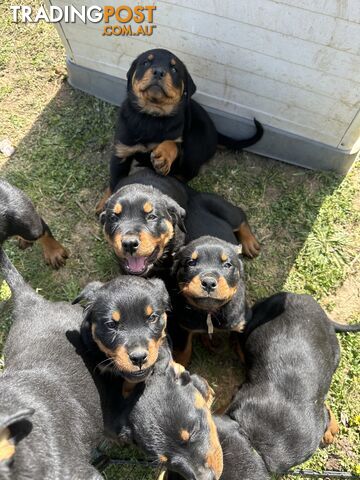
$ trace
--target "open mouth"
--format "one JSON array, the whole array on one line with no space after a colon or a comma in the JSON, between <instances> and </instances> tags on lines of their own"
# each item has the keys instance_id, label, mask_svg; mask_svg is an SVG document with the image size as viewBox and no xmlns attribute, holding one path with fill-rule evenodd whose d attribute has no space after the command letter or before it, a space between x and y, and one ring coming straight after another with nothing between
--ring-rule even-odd
<instances>
[{"instance_id":1,"label":"open mouth","mask_svg":"<svg viewBox=\"0 0 360 480\"><path fill-rule=\"evenodd\" d=\"M124 264L126 271L130 274L137 275L141 275L147 272L152 266L157 257L159 250L157 247L150 256L133 256L129 255L125 257L125 264Z\"/></svg>"}]
</instances>

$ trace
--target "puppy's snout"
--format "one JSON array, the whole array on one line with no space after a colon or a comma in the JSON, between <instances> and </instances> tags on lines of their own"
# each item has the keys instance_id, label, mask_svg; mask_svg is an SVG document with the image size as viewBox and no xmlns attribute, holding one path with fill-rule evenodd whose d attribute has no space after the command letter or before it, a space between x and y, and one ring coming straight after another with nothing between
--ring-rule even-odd
<instances>
[{"instance_id":1,"label":"puppy's snout","mask_svg":"<svg viewBox=\"0 0 360 480\"><path fill-rule=\"evenodd\" d=\"M130 359L133 364L133 365L138 366L141 370L142 365L146 362L148 356L148 352L144 350L140 349L137 349L130 353L129 356Z\"/></svg>"},{"instance_id":2,"label":"puppy's snout","mask_svg":"<svg viewBox=\"0 0 360 480\"><path fill-rule=\"evenodd\" d=\"M205 276L201 278L201 285L204 290L208 293L210 293L214 291L217 287L217 283L218 285L216 278L215 278L211 276Z\"/></svg>"},{"instance_id":3,"label":"puppy's snout","mask_svg":"<svg viewBox=\"0 0 360 480\"><path fill-rule=\"evenodd\" d=\"M152 70L154 78L158 80L159 80L164 77L166 72L165 71L162 67L154 67Z\"/></svg>"},{"instance_id":4,"label":"puppy's snout","mask_svg":"<svg viewBox=\"0 0 360 480\"><path fill-rule=\"evenodd\" d=\"M122 241L122 246L125 252L131 254L135 253L138 248L140 244L139 240L137 237L133 236L127 236L129 237L124 237Z\"/></svg>"}]
</instances>

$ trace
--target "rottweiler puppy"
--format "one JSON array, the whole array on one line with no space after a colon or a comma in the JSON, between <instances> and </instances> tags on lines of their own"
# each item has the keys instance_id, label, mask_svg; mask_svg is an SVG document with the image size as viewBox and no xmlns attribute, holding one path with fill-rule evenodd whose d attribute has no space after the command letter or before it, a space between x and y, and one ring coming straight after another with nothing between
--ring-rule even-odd
<instances>
[{"instance_id":1,"label":"rottweiler puppy","mask_svg":"<svg viewBox=\"0 0 360 480\"><path fill-rule=\"evenodd\" d=\"M127 96L120 109L115 136L113 153L110 164L110 186L96 208L100 214L107 198L113 191L119 179L129 173L131 162L134 157L141 158L148 164L152 163L154 170L163 175L177 175L188 182L197 175L201 166L213 157L218 143L237 151L249 147L261 139L263 132L261 124L255 120L256 132L252 137L244 140L235 140L217 132L215 126L207 113L192 97L196 90L196 86L182 61L171 52L161 49L153 49L143 53L134 60L127 74Z\"/></svg>"},{"instance_id":2,"label":"rottweiler puppy","mask_svg":"<svg viewBox=\"0 0 360 480\"><path fill-rule=\"evenodd\" d=\"M112 196L108 199L100 218L107 239L118 259L121 271L125 273L144 276L155 274L166 275L172 266L174 255L185 242L185 233L188 229L187 242L203 235L215 235L237 245L240 240L245 254L249 256L256 256L260 248L252 232L242 209L238 208L216 195L198 192L182 182L172 177L163 177L147 168L140 168L131 175L119 181ZM184 225L185 211L187 211L187 217Z\"/></svg>"},{"instance_id":3,"label":"rottweiler puppy","mask_svg":"<svg viewBox=\"0 0 360 480\"><path fill-rule=\"evenodd\" d=\"M336 419L324 402L328 393L331 381L340 359L340 349L335 332L360 332L360 325L341 325L331 321L321 307L311 296L288 293L279 293L257 303L252 310L252 317L247 324L245 331L241 336L246 368L246 380L236 395L222 420L216 421L226 461L221 480L255 480L270 479L270 474L283 475L291 468L307 460L321 444L331 444L338 430Z\"/></svg>"},{"instance_id":4,"label":"rottweiler puppy","mask_svg":"<svg viewBox=\"0 0 360 480\"><path fill-rule=\"evenodd\" d=\"M251 258L259 253L260 247L249 226L245 212L217 195L192 191L189 195L185 225L187 233L186 238L187 243L176 255L173 269L174 273L174 283L171 290L171 299L174 307L173 321L169 322L169 332L174 344L174 354L179 363L187 366L191 357L193 333L212 333L213 329L221 330L241 331L245 325L247 308L245 297L245 287L241 252ZM241 246L237 245L240 240Z\"/></svg>"},{"instance_id":5,"label":"rottweiler puppy","mask_svg":"<svg viewBox=\"0 0 360 480\"><path fill-rule=\"evenodd\" d=\"M185 185L174 178L161 177L151 170L145 168L137 171L132 175L121 180L116 187L115 192L106 203L105 210L100 216L100 220L103 225L105 235L118 259L121 271L128 274L146 276L156 273L166 272L171 268L173 256L184 243L185 239L185 232L184 221L187 196Z\"/></svg>"},{"instance_id":6,"label":"rottweiler puppy","mask_svg":"<svg viewBox=\"0 0 360 480\"><path fill-rule=\"evenodd\" d=\"M43 255L46 263L54 268L58 268L65 265L68 253L65 249L53 236L48 226L39 215L30 199L20 190L13 186L3 179L0 179L0 245L7 237L16 236L20 237L18 243L20 248L24 249L30 247L34 241L38 240L41 244L43 251Z\"/></svg>"},{"instance_id":7,"label":"rottweiler puppy","mask_svg":"<svg viewBox=\"0 0 360 480\"><path fill-rule=\"evenodd\" d=\"M83 339L89 351L97 361L98 365L102 372L109 372L113 375L119 375L131 383L143 382L151 372L159 355L159 350L166 337L167 311L170 307L168 294L163 282L158 279L147 279L131 276L121 276L104 284L100 282L91 282L73 302L85 301L86 305L81 330Z\"/></svg>"},{"instance_id":8,"label":"rottweiler puppy","mask_svg":"<svg viewBox=\"0 0 360 480\"><path fill-rule=\"evenodd\" d=\"M90 465L92 451L103 437L103 419L101 405L101 389L94 373L95 365L87 355L80 336L80 327L82 320L82 309L63 302L49 302L37 294L23 279L11 263L4 252L0 248L0 263L2 274L11 288L14 304L12 325L5 346L5 370L0 376L0 477L7 480L34 479L50 480L59 479L99 480L103 477Z\"/></svg>"},{"instance_id":9,"label":"rottweiler puppy","mask_svg":"<svg viewBox=\"0 0 360 480\"><path fill-rule=\"evenodd\" d=\"M210 409L213 399L213 392L205 380L196 375L191 375L180 366L173 362L169 348L164 344L160 350L160 356L151 373L144 382L136 384L126 400L121 406L119 413L109 423L110 430L123 441L132 443L144 451L150 459L161 464L170 471L177 472L189 480L214 480L220 478L223 466L223 457L215 425Z\"/></svg>"},{"instance_id":10,"label":"rottweiler puppy","mask_svg":"<svg viewBox=\"0 0 360 480\"><path fill-rule=\"evenodd\" d=\"M212 335L213 331L224 330L240 332L244 329L248 311L245 295L245 288L242 262L237 248L229 243L213 237L201 237L200 239L192 241L178 253L174 267L176 283L171 292L171 297L173 308L168 331L173 343L174 355L177 361L185 366L190 362L192 351L192 343L193 335L199 333L208 333Z\"/></svg>"}]
</instances>

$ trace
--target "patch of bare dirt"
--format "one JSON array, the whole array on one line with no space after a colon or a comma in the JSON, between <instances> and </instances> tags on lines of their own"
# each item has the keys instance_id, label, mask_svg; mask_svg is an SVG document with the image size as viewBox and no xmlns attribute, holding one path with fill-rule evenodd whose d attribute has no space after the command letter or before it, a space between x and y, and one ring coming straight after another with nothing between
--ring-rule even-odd
<instances>
[{"instance_id":1,"label":"patch of bare dirt","mask_svg":"<svg viewBox=\"0 0 360 480\"><path fill-rule=\"evenodd\" d=\"M353 319L360 315L360 272L358 269L354 274L349 275L341 287L332 295L328 297L324 303L325 307L328 311L331 318L335 321L341 323L347 323L349 319Z\"/></svg>"}]
</instances>

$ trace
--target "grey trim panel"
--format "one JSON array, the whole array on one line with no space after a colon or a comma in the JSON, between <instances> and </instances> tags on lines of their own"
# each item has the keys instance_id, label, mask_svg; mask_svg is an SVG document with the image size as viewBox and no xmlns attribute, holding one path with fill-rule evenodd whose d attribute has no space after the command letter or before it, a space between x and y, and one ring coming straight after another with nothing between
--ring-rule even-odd
<instances>
[{"instance_id":1,"label":"grey trim panel","mask_svg":"<svg viewBox=\"0 0 360 480\"><path fill-rule=\"evenodd\" d=\"M247 150L265 156L307 168L319 170L332 170L343 174L347 172L357 157L357 153L350 154L349 152L342 150L317 142L265 125L265 132L262 140ZM120 105L125 97L126 93L126 81L111 75L80 66L67 59L68 79L71 86L115 105ZM250 120L207 107L206 108L221 133L236 138L245 138L254 134L254 126Z\"/></svg>"}]
</instances>

